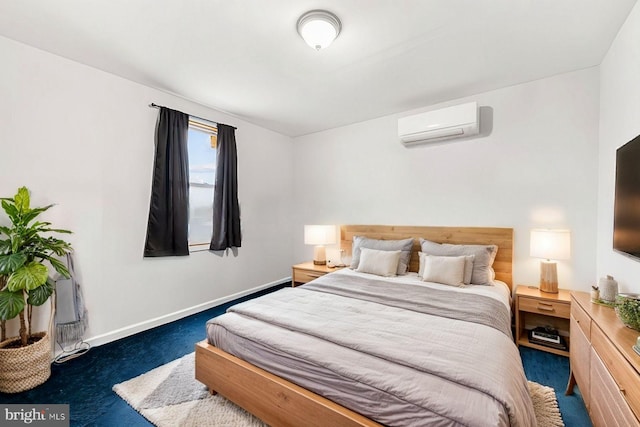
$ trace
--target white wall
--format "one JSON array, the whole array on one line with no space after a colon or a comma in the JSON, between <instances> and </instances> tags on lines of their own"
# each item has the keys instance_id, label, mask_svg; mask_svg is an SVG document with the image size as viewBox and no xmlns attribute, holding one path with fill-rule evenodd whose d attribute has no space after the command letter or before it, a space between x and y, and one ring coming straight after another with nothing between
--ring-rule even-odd
<instances>
[{"instance_id":1,"label":"white wall","mask_svg":"<svg viewBox=\"0 0 640 427\"><path fill-rule=\"evenodd\" d=\"M12 196L18 187L24 185L30 188L34 205L57 204L45 217L56 225L76 232L70 237L76 252L76 260L90 315L90 330L87 335L97 343L105 342L214 304L230 297L290 277L292 239L289 224L292 190L292 158L291 139L219 112L1 37L0 54L3 64L0 68L0 196ZM236 257L203 252L176 258L143 259L154 152L154 131L158 110L147 107L152 102L236 126L239 164L239 195L242 217L243 246Z\"/></svg>"},{"instance_id":2,"label":"white wall","mask_svg":"<svg viewBox=\"0 0 640 427\"><path fill-rule=\"evenodd\" d=\"M36 204L58 203L46 216L58 226L72 229L78 267L90 311L90 335L96 343L105 342L290 276L290 263L311 259L313 249L302 244L303 223L358 223L430 225L506 226L515 228L515 283L538 283L538 261L528 256L529 230L534 227L569 228L572 232L572 259L558 263L561 287L586 290L601 274L614 274L628 290L640 265L611 251L614 149L638 133L640 55L637 46L640 11L637 5L600 68L591 68L297 138L292 139L185 100L0 37L3 65L0 77L0 196L12 195L18 186L28 185ZM146 228L153 157L153 132L158 111L147 107L152 102L237 126L240 191L244 241L238 257L220 257L205 251L183 258L145 260L141 257ZM483 134L481 138L405 148L396 140L397 117L474 100L481 104ZM596 271L596 227L598 239L598 266Z\"/></svg>"},{"instance_id":3,"label":"white wall","mask_svg":"<svg viewBox=\"0 0 640 427\"><path fill-rule=\"evenodd\" d=\"M617 36L601 65L600 86L600 133L599 156L598 233L598 257L597 268L598 276L609 274L618 279L620 291L640 292L640 261L631 259L612 250L615 171L615 157L616 149L640 134L640 4L636 4Z\"/></svg>"},{"instance_id":4,"label":"white wall","mask_svg":"<svg viewBox=\"0 0 640 427\"><path fill-rule=\"evenodd\" d=\"M572 260L558 262L560 287L587 290L595 280L596 240L598 117L599 95L597 67L485 93L470 97L310 135L294 138L295 181L294 254L295 262L311 259L312 249L303 245L302 226L310 223L432 225L513 227L515 231L514 283L538 284L539 280L539 260L529 257L529 232L531 228L569 228L572 232ZM397 139L397 117L469 101L478 101L482 109L482 134L492 125L491 134L480 138L406 148Z\"/></svg>"}]
</instances>

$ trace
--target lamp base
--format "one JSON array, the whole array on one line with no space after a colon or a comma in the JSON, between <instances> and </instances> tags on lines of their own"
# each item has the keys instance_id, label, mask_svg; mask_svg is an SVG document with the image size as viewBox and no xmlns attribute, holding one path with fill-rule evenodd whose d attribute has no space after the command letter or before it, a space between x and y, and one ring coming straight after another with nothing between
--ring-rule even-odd
<instances>
[{"instance_id":1,"label":"lamp base","mask_svg":"<svg viewBox=\"0 0 640 427\"><path fill-rule=\"evenodd\" d=\"M556 262L545 261L541 261L540 268L540 291L548 293L558 293L557 266Z\"/></svg>"},{"instance_id":2,"label":"lamp base","mask_svg":"<svg viewBox=\"0 0 640 427\"><path fill-rule=\"evenodd\" d=\"M314 247L314 256L313 261L314 265L326 265L326 251L325 247L321 245L318 245Z\"/></svg>"}]
</instances>

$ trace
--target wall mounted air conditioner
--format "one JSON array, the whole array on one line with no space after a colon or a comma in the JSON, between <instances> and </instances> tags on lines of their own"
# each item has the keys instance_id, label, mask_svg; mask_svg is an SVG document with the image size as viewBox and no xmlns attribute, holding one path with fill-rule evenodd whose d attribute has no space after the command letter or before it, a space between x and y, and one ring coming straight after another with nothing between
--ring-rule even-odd
<instances>
[{"instance_id":1,"label":"wall mounted air conditioner","mask_svg":"<svg viewBox=\"0 0 640 427\"><path fill-rule=\"evenodd\" d=\"M477 101L463 104L401 118L398 121L398 136L403 144L408 145L427 142L438 141L475 135L479 133L479 115Z\"/></svg>"}]
</instances>

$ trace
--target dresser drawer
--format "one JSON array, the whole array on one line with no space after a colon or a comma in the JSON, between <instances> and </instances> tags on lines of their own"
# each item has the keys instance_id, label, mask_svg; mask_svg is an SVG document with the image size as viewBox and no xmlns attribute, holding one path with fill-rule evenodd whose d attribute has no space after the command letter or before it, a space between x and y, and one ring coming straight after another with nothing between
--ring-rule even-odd
<instances>
[{"instance_id":1,"label":"dresser drawer","mask_svg":"<svg viewBox=\"0 0 640 427\"><path fill-rule=\"evenodd\" d=\"M609 340L598 326L593 325L591 332L591 341L594 349L613 378L621 394L624 398L636 417L640 417L640 376L624 357Z\"/></svg>"},{"instance_id":2,"label":"dresser drawer","mask_svg":"<svg viewBox=\"0 0 640 427\"><path fill-rule=\"evenodd\" d=\"M325 275L326 273L311 271L304 270L294 269L294 276L293 281L299 283L306 283Z\"/></svg>"},{"instance_id":3,"label":"dresser drawer","mask_svg":"<svg viewBox=\"0 0 640 427\"><path fill-rule=\"evenodd\" d=\"M590 340L591 332L591 318L577 303L573 303L571 307L571 315L575 320L575 322L580 328L588 340Z\"/></svg>"},{"instance_id":4,"label":"dresser drawer","mask_svg":"<svg viewBox=\"0 0 640 427\"><path fill-rule=\"evenodd\" d=\"M572 315L570 321L570 357L571 371L580 387L585 406L589 411L590 405L590 361L592 348L588 338L583 331L578 325L574 316Z\"/></svg>"},{"instance_id":5,"label":"dresser drawer","mask_svg":"<svg viewBox=\"0 0 640 427\"><path fill-rule=\"evenodd\" d=\"M518 302L520 311L524 311L529 312L543 314L543 315L559 317L567 319L570 317L570 304L551 301L542 300L534 298L524 297L520 296Z\"/></svg>"},{"instance_id":6,"label":"dresser drawer","mask_svg":"<svg viewBox=\"0 0 640 427\"><path fill-rule=\"evenodd\" d=\"M596 352L591 348L591 370L590 374L591 378L591 403L589 411L594 427L620 426L635 427L639 425L636 418L626 402L625 397L621 393L618 386Z\"/></svg>"}]
</instances>

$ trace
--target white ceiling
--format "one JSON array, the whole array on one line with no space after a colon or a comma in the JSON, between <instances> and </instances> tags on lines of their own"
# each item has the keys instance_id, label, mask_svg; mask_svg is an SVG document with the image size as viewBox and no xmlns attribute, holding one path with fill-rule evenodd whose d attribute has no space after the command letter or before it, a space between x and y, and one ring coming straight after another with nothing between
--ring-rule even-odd
<instances>
[{"instance_id":1,"label":"white ceiling","mask_svg":"<svg viewBox=\"0 0 640 427\"><path fill-rule=\"evenodd\" d=\"M599 64L636 0L219 0L1 0L0 5L0 35L227 112L283 134L297 136L407 110ZM296 33L296 21L306 11L323 7L339 16L343 31L330 48L317 52L308 47Z\"/></svg>"}]
</instances>

